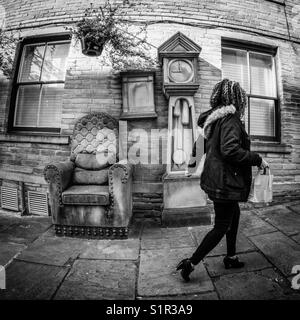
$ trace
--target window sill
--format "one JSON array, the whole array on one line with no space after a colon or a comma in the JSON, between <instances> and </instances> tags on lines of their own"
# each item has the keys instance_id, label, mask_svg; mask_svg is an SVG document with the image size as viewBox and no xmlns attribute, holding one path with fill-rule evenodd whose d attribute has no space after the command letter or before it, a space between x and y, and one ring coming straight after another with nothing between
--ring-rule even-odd
<instances>
[{"instance_id":1,"label":"window sill","mask_svg":"<svg viewBox=\"0 0 300 320\"><path fill-rule=\"evenodd\" d=\"M69 144L69 136L65 136L57 134L57 135L53 134L29 133L19 132L21 133L16 133L0 134L0 142L10 142L33 143L52 144L65 145Z\"/></svg>"},{"instance_id":2,"label":"window sill","mask_svg":"<svg viewBox=\"0 0 300 320\"><path fill-rule=\"evenodd\" d=\"M282 143L276 142L252 141L251 146L251 150L257 152L271 153L275 153L288 154L292 152L292 147L293 146Z\"/></svg>"}]
</instances>

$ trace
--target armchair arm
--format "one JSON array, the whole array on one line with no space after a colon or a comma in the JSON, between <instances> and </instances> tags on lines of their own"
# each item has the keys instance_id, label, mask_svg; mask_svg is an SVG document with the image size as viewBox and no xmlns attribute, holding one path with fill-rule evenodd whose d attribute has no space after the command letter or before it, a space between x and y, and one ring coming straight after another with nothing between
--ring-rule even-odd
<instances>
[{"instance_id":1,"label":"armchair arm","mask_svg":"<svg viewBox=\"0 0 300 320\"><path fill-rule=\"evenodd\" d=\"M71 161L64 161L66 162L52 163L49 164L45 167L44 172L44 176L46 181L51 184L51 183L55 183L60 185L61 191L65 190L67 186L68 186L71 180L75 164Z\"/></svg>"},{"instance_id":2,"label":"armchair arm","mask_svg":"<svg viewBox=\"0 0 300 320\"><path fill-rule=\"evenodd\" d=\"M121 161L109 167L109 191L111 199L111 204L109 212L109 217L112 221L113 226L120 227L128 226L128 224L132 215L132 180L133 166L125 161Z\"/></svg>"},{"instance_id":3,"label":"armchair arm","mask_svg":"<svg viewBox=\"0 0 300 320\"><path fill-rule=\"evenodd\" d=\"M44 170L44 176L45 180L49 183L49 194L50 206L52 215L54 222L55 222L61 206L63 206L62 199L62 192L67 188L71 181L72 175L74 168L74 163L70 161L65 161L67 162L53 163L46 166Z\"/></svg>"}]
</instances>

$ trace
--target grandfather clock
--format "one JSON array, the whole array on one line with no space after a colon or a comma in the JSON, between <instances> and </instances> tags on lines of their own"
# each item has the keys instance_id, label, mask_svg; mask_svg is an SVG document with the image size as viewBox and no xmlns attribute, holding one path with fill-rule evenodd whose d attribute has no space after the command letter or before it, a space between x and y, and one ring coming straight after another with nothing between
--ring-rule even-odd
<instances>
[{"instance_id":1,"label":"grandfather clock","mask_svg":"<svg viewBox=\"0 0 300 320\"><path fill-rule=\"evenodd\" d=\"M193 144L196 140L198 136L196 122L194 96L199 87L198 74L198 58L202 48L180 32L178 32L158 48L158 55L163 71L163 91L168 100L168 134L167 157L167 169L163 179L163 194L164 198L162 219L165 224L170 224L173 220L178 220L196 217L199 221L199 215L206 203L206 197L200 186L200 176L185 177L185 171L191 155ZM204 144L201 140L199 148L203 154L204 148ZM210 219L207 215L203 220Z\"/></svg>"}]
</instances>

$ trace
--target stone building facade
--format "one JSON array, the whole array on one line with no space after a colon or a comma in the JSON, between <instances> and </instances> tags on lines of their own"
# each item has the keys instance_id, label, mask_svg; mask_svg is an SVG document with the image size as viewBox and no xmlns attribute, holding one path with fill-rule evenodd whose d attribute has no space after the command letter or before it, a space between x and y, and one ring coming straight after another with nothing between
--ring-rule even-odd
<instances>
[{"instance_id":1,"label":"stone building facade","mask_svg":"<svg viewBox=\"0 0 300 320\"><path fill-rule=\"evenodd\" d=\"M274 82L276 94L253 95L252 99L265 99L262 105L266 107L267 117L264 113L253 116L253 131L258 130L252 139L252 149L264 156L270 164L274 175L274 193L276 197L298 197L300 188L300 4L297 0L246 0L223 0L183 1L163 0L159 1L137 0L138 6L128 12L128 20L137 24L148 23L148 41L153 49L153 54L157 56L157 48L176 33L181 32L201 47L198 72L199 88L195 95L195 104L196 116L209 108L209 99L212 88L227 72L231 62L246 70L252 70L251 59L260 66L270 67L267 61L272 61L273 65L266 81ZM26 131L11 127L9 121L15 101L12 95L13 83L0 74L0 185L19 189L19 210L28 213L36 208L29 203L28 192L32 190L31 197L47 194L47 185L43 177L43 170L46 164L52 161L64 161L70 157L69 139L76 119L92 111L105 111L119 120L122 110L122 95L120 75L101 65L97 57L87 57L82 54L80 45L72 40L67 56L66 70L61 97L61 111L59 121L59 131L55 132ZM5 28L18 33L22 39L41 37L46 38L66 33L65 26L80 18L84 9L90 4L91 0L14 0L0 0L0 9L5 20ZM134 210L136 215L156 217L161 216L162 192L162 177L166 169L165 163L156 164L136 164L134 168ZM130 119L129 124L130 128L156 129L166 129L168 125L168 103L162 91L162 69L158 67L155 71L155 87L154 98L157 117L152 119ZM274 122L269 129L255 128L255 122L262 126L264 122L258 122L264 117ZM241 71L238 76L247 76L255 87L256 78L252 78L246 71ZM232 54L226 56L226 47ZM96 5L104 1L92 1ZM260 55L265 55L269 57L265 59ZM167 150L159 150L163 154ZM20 52L16 52L16 59Z\"/></svg>"}]
</instances>

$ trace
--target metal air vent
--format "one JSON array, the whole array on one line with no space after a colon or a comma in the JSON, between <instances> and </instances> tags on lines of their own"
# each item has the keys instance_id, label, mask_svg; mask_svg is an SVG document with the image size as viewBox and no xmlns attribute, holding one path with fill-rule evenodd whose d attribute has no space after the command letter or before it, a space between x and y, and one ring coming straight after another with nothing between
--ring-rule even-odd
<instances>
[{"instance_id":1,"label":"metal air vent","mask_svg":"<svg viewBox=\"0 0 300 320\"><path fill-rule=\"evenodd\" d=\"M16 188L4 186L1 186L1 208L6 209L17 211L19 211L18 200L18 189Z\"/></svg>"},{"instance_id":2,"label":"metal air vent","mask_svg":"<svg viewBox=\"0 0 300 320\"><path fill-rule=\"evenodd\" d=\"M44 193L32 191L28 191L28 204L29 214L44 215L48 215L48 204L47 193Z\"/></svg>"}]
</instances>

